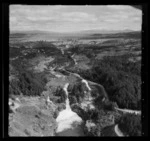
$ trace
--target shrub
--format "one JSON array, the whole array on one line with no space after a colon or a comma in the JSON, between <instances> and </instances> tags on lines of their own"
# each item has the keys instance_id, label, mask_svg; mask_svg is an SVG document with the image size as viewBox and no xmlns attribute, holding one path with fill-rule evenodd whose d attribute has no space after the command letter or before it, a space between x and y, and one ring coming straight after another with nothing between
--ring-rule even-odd
<instances>
[{"instance_id":1,"label":"shrub","mask_svg":"<svg viewBox=\"0 0 150 141\"><path fill-rule=\"evenodd\" d=\"M142 127L141 126L141 116L132 114L127 114L125 115L120 119L119 123L119 127L122 132L127 135L132 136L141 136Z\"/></svg>"}]
</instances>

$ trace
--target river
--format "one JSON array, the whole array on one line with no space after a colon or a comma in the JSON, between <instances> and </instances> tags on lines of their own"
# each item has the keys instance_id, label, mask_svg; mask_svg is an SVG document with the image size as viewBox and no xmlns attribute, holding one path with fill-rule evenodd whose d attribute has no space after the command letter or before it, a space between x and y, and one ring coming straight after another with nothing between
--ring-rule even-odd
<instances>
[{"instance_id":1,"label":"river","mask_svg":"<svg viewBox=\"0 0 150 141\"><path fill-rule=\"evenodd\" d=\"M69 85L69 83L66 83L63 89L64 89L65 92L67 97L66 100L66 109L61 111L56 119L56 121L58 124L58 126L56 132L56 136L84 136L83 130L82 129L80 125L81 125L82 121L81 117L78 116L77 113L76 113L72 111L70 106L68 97L68 93L67 89Z\"/></svg>"},{"instance_id":2,"label":"river","mask_svg":"<svg viewBox=\"0 0 150 141\"><path fill-rule=\"evenodd\" d=\"M102 89L104 89L102 85L88 80L86 80L79 75L80 74L70 72L65 70L62 71L65 71L81 79L83 83L85 83L88 89L91 91L91 89L89 85L88 86L88 82L89 82L100 87ZM116 110L121 111L124 113L129 113L139 115L141 115L141 111L129 109L123 109L115 107Z\"/></svg>"},{"instance_id":3,"label":"river","mask_svg":"<svg viewBox=\"0 0 150 141\"><path fill-rule=\"evenodd\" d=\"M81 125L82 121L81 117L78 116L77 113L73 112L71 109L68 97L68 89L67 91L69 84L70 83L66 83L63 89L64 89L65 92L67 97L66 100L66 109L61 111L56 119L57 123L58 123L58 127L56 131L56 136L84 136L83 129L82 131ZM96 85L101 87L102 89L102 85L98 84L94 82L89 81L82 78L79 74L73 73L70 72L63 69L63 71L65 71L69 73L74 75L82 80L82 83L86 83L85 84L89 91L91 91L91 89L88 83L89 82L90 82ZM141 111L137 111L129 109L114 108L117 110L121 111L125 113L140 114L141 114ZM115 132L116 132L120 131L120 134L116 134L119 136L123 136L123 133L122 135L120 130L119 130L118 126L115 126Z\"/></svg>"},{"instance_id":4,"label":"river","mask_svg":"<svg viewBox=\"0 0 150 141\"><path fill-rule=\"evenodd\" d=\"M116 124L114 128L115 132L116 132L117 136L122 137L124 136L122 132L120 130L118 126L118 124Z\"/></svg>"}]
</instances>

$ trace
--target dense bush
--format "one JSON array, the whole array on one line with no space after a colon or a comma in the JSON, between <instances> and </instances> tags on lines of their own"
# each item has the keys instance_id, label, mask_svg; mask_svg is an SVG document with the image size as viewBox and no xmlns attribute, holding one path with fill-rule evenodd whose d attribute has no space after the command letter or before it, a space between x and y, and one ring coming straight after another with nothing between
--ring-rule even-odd
<instances>
[{"instance_id":1,"label":"dense bush","mask_svg":"<svg viewBox=\"0 0 150 141\"><path fill-rule=\"evenodd\" d=\"M69 96L70 104L73 104L77 102L77 103L81 103L84 98L85 94L84 95L84 90L83 85L79 82L79 83L74 84L76 85L71 86L70 84L68 89L69 93Z\"/></svg>"},{"instance_id":2,"label":"dense bush","mask_svg":"<svg viewBox=\"0 0 150 141\"><path fill-rule=\"evenodd\" d=\"M127 135L132 136L141 136L141 129L142 131L141 122L141 116L136 115L132 114L128 114L124 115L120 120L119 123L119 127L122 132Z\"/></svg>"},{"instance_id":3,"label":"dense bush","mask_svg":"<svg viewBox=\"0 0 150 141\"><path fill-rule=\"evenodd\" d=\"M33 46L33 48L37 49L41 52L46 52L44 53L48 56L55 55L58 54L56 55L61 55L61 51L54 45L50 42L44 41L37 41Z\"/></svg>"},{"instance_id":4,"label":"dense bush","mask_svg":"<svg viewBox=\"0 0 150 141\"><path fill-rule=\"evenodd\" d=\"M40 95L41 93L44 89L45 84L44 83L38 76L34 74L34 75L30 72L22 72L19 77L19 87L22 93L25 95L31 96Z\"/></svg>"},{"instance_id":5,"label":"dense bush","mask_svg":"<svg viewBox=\"0 0 150 141\"><path fill-rule=\"evenodd\" d=\"M100 61L95 62L95 63L92 69L90 70L80 72L81 76L82 76L87 79L98 83L103 85L107 93L110 100L112 101L116 101L119 107L123 108L140 109L141 91L141 78L140 74L141 72L140 67L141 69L141 64L138 62L135 63L131 62L128 61L128 55L123 55L125 56L117 57L104 57L104 59Z\"/></svg>"},{"instance_id":6,"label":"dense bush","mask_svg":"<svg viewBox=\"0 0 150 141\"><path fill-rule=\"evenodd\" d=\"M28 59L32 59L36 57L37 55L37 53L35 52L31 52L27 54L24 58Z\"/></svg>"},{"instance_id":7,"label":"dense bush","mask_svg":"<svg viewBox=\"0 0 150 141\"><path fill-rule=\"evenodd\" d=\"M52 63L55 64L57 64L57 66L61 66L66 64L70 64L72 61L72 59L71 59L64 55L65 56L59 55L55 57L55 61L54 59ZM57 54L57 53L56 52L56 54Z\"/></svg>"},{"instance_id":8,"label":"dense bush","mask_svg":"<svg viewBox=\"0 0 150 141\"><path fill-rule=\"evenodd\" d=\"M51 43L52 42L44 41L36 41L33 46L33 48L38 48L36 49L45 48L55 47L56 46Z\"/></svg>"},{"instance_id":9,"label":"dense bush","mask_svg":"<svg viewBox=\"0 0 150 141\"><path fill-rule=\"evenodd\" d=\"M9 94L12 95L20 95L20 91L18 85L18 81L14 80L12 80L9 84Z\"/></svg>"},{"instance_id":10,"label":"dense bush","mask_svg":"<svg viewBox=\"0 0 150 141\"><path fill-rule=\"evenodd\" d=\"M92 120L96 122L98 119L99 114L99 110L98 109L94 109L92 110L88 109L86 112L86 117L87 115L88 120Z\"/></svg>"},{"instance_id":11,"label":"dense bush","mask_svg":"<svg viewBox=\"0 0 150 141\"><path fill-rule=\"evenodd\" d=\"M71 107L72 111L77 113L79 117L81 117L83 121L85 121L89 118L88 117L86 113L86 111L85 111L80 107L76 105L74 105Z\"/></svg>"},{"instance_id":12,"label":"dense bush","mask_svg":"<svg viewBox=\"0 0 150 141\"><path fill-rule=\"evenodd\" d=\"M26 67L26 63L28 62L26 62L21 58L18 59L13 61L12 60L11 64L15 69L16 71L21 72L25 71Z\"/></svg>"},{"instance_id":13,"label":"dense bush","mask_svg":"<svg viewBox=\"0 0 150 141\"><path fill-rule=\"evenodd\" d=\"M77 99L76 96L70 96L69 94L69 97L70 105L75 104L77 103Z\"/></svg>"},{"instance_id":14,"label":"dense bush","mask_svg":"<svg viewBox=\"0 0 150 141\"><path fill-rule=\"evenodd\" d=\"M68 49L68 51L78 54L82 52L81 51L84 49L78 45L75 46Z\"/></svg>"},{"instance_id":15,"label":"dense bush","mask_svg":"<svg viewBox=\"0 0 150 141\"><path fill-rule=\"evenodd\" d=\"M67 97L65 91L64 92L63 88L59 87L57 87L56 91L54 93L55 96L59 96L60 97L57 102L60 103L65 103Z\"/></svg>"},{"instance_id":16,"label":"dense bush","mask_svg":"<svg viewBox=\"0 0 150 141\"><path fill-rule=\"evenodd\" d=\"M18 76L16 77L18 77L18 81L15 80L10 82L9 87L9 92L10 94L19 95L21 92L24 95L29 96L33 96L40 95L44 89L46 81L45 83L45 81L42 75L38 74L34 74L30 71L25 70L20 72L19 72Z\"/></svg>"},{"instance_id":17,"label":"dense bush","mask_svg":"<svg viewBox=\"0 0 150 141\"><path fill-rule=\"evenodd\" d=\"M66 105L64 104L60 104L57 109L58 109L59 112L65 109L66 107Z\"/></svg>"},{"instance_id":18,"label":"dense bush","mask_svg":"<svg viewBox=\"0 0 150 141\"><path fill-rule=\"evenodd\" d=\"M85 125L84 129L83 129L86 136L96 136L94 137L99 136L101 136L101 129L99 125L95 126L94 126L89 129L91 130L88 130L88 129Z\"/></svg>"},{"instance_id":19,"label":"dense bush","mask_svg":"<svg viewBox=\"0 0 150 141\"><path fill-rule=\"evenodd\" d=\"M21 49L20 48L10 47L9 52L9 57L11 58L16 57L21 55Z\"/></svg>"}]
</instances>

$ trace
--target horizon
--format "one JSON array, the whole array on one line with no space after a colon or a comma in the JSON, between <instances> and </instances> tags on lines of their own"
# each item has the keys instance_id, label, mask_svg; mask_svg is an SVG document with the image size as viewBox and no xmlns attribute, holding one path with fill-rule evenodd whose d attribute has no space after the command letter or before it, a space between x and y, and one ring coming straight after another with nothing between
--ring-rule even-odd
<instances>
[{"instance_id":1,"label":"horizon","mask_svg":"<svg viewBox=\"0 0 150 141\"><path fill-rule=\"evenodd\" d=\"M44 6L30 5L10 5L10 19L9 26L10 32L16 31L21 32L30 31L36 31L36 30L40 31L49 32L66 33L81 32L81 31L96 30L115 31L119 30L121 31L126 30L141 31L142 19L142 14L141 10L136 9L131 6L116 5L90 6L70 6L58 5L52 6L48 5Z\"/></svg>"},{"instance_id":2,"label":"horizon","mask_svg":"<svg viewBox=\"0 0 150 141\"><path fill-rule=\"evenodd\" d=\"M129 29L119 30L102 30L96 29L98 30L94 29L90 29L92 30L87 30L73 31L69 32L65 31L64 32L52 31L38 30L10 30L10 33L16 33L31 32L35 32L39 33L37 32L41 33L39 32L48 33L56 33L60 34L58 33L63 34L71 34L84 33L90 31L88 32L93 31L95 31L96 34L97 32L100 33L100 32L98 31L103 31L101 33L106 33L109 32L107 33L111 32L109 33L114 32L114 33L117 32L121 32L119 33L124 32L141 32L141 30L133 30Z\"/></svg>"}]
</instances>

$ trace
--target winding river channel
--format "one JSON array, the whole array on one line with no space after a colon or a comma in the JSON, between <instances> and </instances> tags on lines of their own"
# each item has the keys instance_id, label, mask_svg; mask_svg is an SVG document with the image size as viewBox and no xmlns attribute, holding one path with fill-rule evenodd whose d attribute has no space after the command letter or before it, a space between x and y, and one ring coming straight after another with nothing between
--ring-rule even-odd
<instances>
[{"instance_id":1,"label":"winding river channel","mask_svg":"<svg viewBox=\"0 0 150 141\"><path fill-rule=\"evenodd\" d=\"M97 83L87 80L86 80L79 75L80 74L70 72L66 70L62 70L65 71L73 75L74 75L82 80L82 82L84 82L89 90L91 90L90 86L88 85L88 81L89 82L100 87L101 89L103 86ZM122 111L124 113L129 113L139 115L141 115L141 111L128 109L124 109L118 108L116 107L115 109L119 111Z\"/></svg>"},{"instance_id":2,"label":"winding river channel","mask_svg":"<svg viewBox=\"0 0 150 141\"><path fill-rule=\"evenodd\" d=\"M56 119L57 123L58 123L58 127L56 131L56 136L84 136L84 135L83 131L81 127L82 121L81 117L78 116L77 113L73 112L71 109L68 96L68 90L69 83L66 83L63 88L65 92L67 97L66 100L66 109L65 109L61 111ZM85 84L89 91L91 91L91 89L88 83L91 83L100 87L103 88L103 86L94 82L86 80L79 75L80 74L74 73L73 73L69 71L62 69L64 71L77 77L82 80L82 83L86 83ZM116 107L115 109L124 113L130 113L138 115L141 115L141 111L137 111L129 109L124 109L118 108ZM118 136L123 136L123 134L118 127L118 125L116 125L114 129L114 130Z\"/></svg>"}]
</instances>

